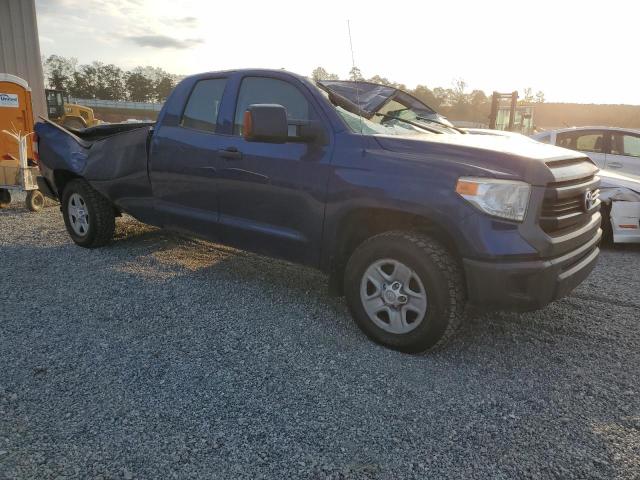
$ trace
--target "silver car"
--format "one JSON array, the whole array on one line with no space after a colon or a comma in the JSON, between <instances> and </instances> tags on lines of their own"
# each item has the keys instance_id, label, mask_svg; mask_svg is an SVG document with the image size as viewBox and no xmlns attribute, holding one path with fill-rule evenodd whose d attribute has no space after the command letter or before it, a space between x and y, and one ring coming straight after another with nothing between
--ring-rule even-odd
<instances>
[{"instance_id":1,"label":"silver car","mask_svg":"<svg viewBox=\"0 0 640 480\"><path fill-rule=\"evenodd\" d=\"M575 127L563 129L546 131L533 135L532 138L540 142L552 144L585 153L601 168L615 171L622 174L640 178L640 130L636 130L612 127Z\"/></svg>"}]
</instances>

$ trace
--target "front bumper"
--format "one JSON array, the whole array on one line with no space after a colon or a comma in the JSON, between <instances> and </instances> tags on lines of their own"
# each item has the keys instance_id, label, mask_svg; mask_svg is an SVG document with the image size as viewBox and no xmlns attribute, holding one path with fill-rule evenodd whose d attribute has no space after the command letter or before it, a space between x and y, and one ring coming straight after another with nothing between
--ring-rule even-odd
<instances>
[{"instance_id":1,"label":"front bumper","mask_svg":"<svg viewBox=\"0 0 640 480\"><path fill-rule=\"evenodd\" d=\"M599 229L591 240L574 250L552 259L512 261L505 262L497 261L482 261L470 259L462 259L466 275L469 300L472 305L485 309L525 311L540 309L555 300L567 295L585 279L594 268L599 252L599 245L603 232Z\"/></svg>"}]
</instances>

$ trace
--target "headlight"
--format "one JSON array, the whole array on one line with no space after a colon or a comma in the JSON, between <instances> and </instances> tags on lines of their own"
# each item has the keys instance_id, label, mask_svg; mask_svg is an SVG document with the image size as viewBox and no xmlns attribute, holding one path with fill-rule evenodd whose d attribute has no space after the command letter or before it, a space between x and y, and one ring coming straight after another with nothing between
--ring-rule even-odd
<instances>
[{"instance_id":1,"label":"headlight","mask_svg":"<svg viewBox=\"0 0 640 480\"><path fill-rule=\"evenodd\" d=\"M524 182L486 178L460 177L456 186L456 192L480 210L490 215L516 221L523 221L529 201L531 188L529 184Z\"/></svg>"}]
</instances>

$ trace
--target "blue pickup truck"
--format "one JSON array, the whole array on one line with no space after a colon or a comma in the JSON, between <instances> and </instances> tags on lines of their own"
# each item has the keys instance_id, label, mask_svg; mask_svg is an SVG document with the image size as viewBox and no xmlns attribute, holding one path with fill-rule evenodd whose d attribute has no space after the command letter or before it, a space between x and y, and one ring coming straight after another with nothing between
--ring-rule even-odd
<instances>
[{"instance_id":1,"label":"blue pickup truck","mask_svg":"<svg viewBox=\"0 0 640 480\"><path fill-rule=\"evenodd\" d=\"M467 304L492 309L533 310L567 294L588 276L596 263L601 239L597 167L583 154L548 145L503 137L463 134L406 92L344 82L316 82L282 70L239 70L200 74L184 79L170 95L155 124L115 124L74 131L46 122L37 124L42 190L61 201L61 210L70 238L81 247L99 247L111 242L117 216L126 213L146 223L314 267L328 273L330 290L345 297L356 323L374 341L405 352L420 352L443 346L462 324Z\"/></svg>"}]
</instances>

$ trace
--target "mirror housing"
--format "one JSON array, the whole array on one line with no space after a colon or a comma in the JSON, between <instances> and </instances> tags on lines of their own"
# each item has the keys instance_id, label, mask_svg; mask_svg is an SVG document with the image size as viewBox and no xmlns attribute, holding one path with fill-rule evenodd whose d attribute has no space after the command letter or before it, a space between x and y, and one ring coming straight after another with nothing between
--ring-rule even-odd
<instances>
[{"instance_id":1,"label":"mirror housing","mask_svg":"<svg viewBox=\"0 0 640 480\"><path fill-rule=\"evenodd\" d=\"M286 110L282 105L274 104L251 104L244 113L243 122L243 137L248 141L253 141L273 143L286 143L288 138L288 124Z\"/></svg>"}]
</instances>

